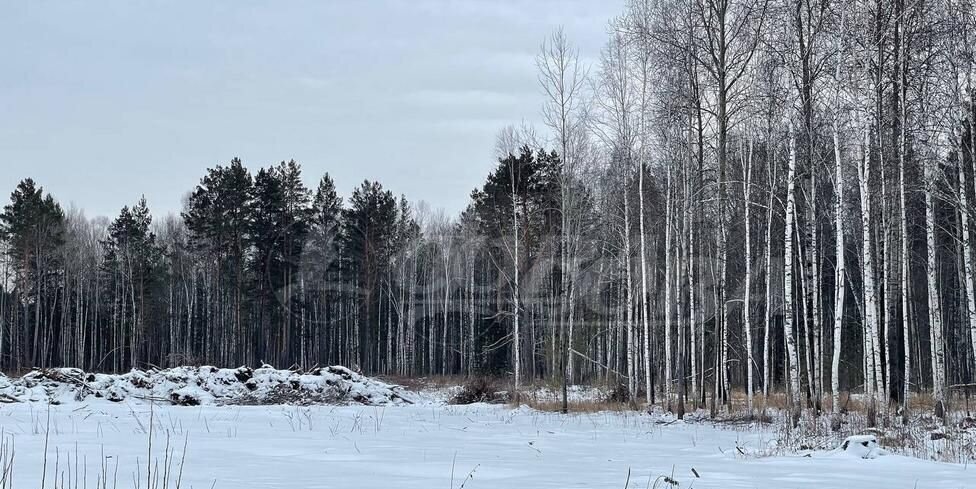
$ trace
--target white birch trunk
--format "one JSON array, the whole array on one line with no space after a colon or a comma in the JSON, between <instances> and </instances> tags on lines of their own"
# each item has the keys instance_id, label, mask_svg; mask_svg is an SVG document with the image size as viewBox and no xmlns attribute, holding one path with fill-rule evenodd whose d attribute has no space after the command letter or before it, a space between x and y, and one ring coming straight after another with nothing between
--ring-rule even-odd
<instances>
[{"instance_id":1,"label":"white birch trunk","mask_svg":"<svg viewBox=\"0 0 976 489\"><path fill-rule=\"evenodd\" d=\"M882 335L882 345L885 359L884 363L883 394L886 398L891 395L891 374L892 358L890 346L890 329L893 322L892 285L891 270L893 261L892 257L891 236L888 196L888 178L885 170L884 153L881 137L882 131L878 128L878 146L879 166L881 170L881 181L882 189L881 193L882 203L883 252L884 260L881 271L882 277L882 306L884 317Z\"/></svg>"},{"instance_id":2,"label":"white birch trunk","mask_svg":"<svg viewBox=\"0 0 976 489\"><path fill-rule=\"evenodd\" d=\"M976 170L976 124L970 123L970 143L971 167ZM974 313L970 312L970 339L974 358L976 358L976 318L972 317ZM971 251L968 245L964 247L965 257L971 258ZM967 92L972 93L971 83L967 79ZM970 283L973 280L972 273L967 273ZM967 293L971 300L975 300L972 293ZM976 21L976 9L974 9L974 21ZM968 224L964 224L964 229L968 229ZM959 161L962 162L962 157L960 154ZM968 223L968 219L964 219L964 223ZM963 145L960 140L960 147ZM962 207L966 208L965 203ZM971 122L974 119L970 117ZM976 178L976 172L973 177ZM971 266L967 265L971 270Z\"/></svg>"},{"instance_id":3,"label":"white birch trunk","mask_svg":"<svg viewBox=\"0 0 976 489\"><path fill-rule=\"evenodd\" d=\"M764 250L765 256L765 306L763 350L763 385L764 405L768 401L769 387L772 376L770 360L770 346L772 322L772 281L771 277L772 271L772 241L773 237L772 228L773 209L775 192L774 191L773 171L775 158L775 152L768 165L769 179L769 184L767 206L766 237Z\"/></svg>"},{"instance_id":4,"label":"white birch trunk","mask_svg":"<svg viewBox=\"0 0 976 489\"><path fill-rule=\"evenodd\" d=\"M924 165L925 179L926 247L927 254L926 271L932 368L933 396L936 416L943 416L945 407L945 367L941 300L938 285L937 259L936 254L934 188L936 184L936 178L933 163L929 162Z\"/></svg>"},{"instance_id":5,"label":"white birch trunk","mask_svg":"<svg viewBox=\"0 0 976 489\"><path fill-rule=\"evenodd\" d=\"M701 401L701 391L699 390L698 371L698 307L695 301L703 295L695 293L695 275L697 271L695 257L695 227L693 223L693 206L698 203L692 200L692 173L697 159L693 150L696 146L694 127L695 123L694 113L689 110L688 117L688 157L685 161L686 168L684 172L685 186L684 204L685 208L685 230L688 243L688 258L685 263L688 282L688 326L690 338L691 382L691 390L694 401L691 405L698 407ZM700 383L704 387L704 380Z\"/></svg>"},{"instance_id":6,"label":"white birch trunk","mask_svg":"<svg viewBox=\"0 0 976 489\"><path fill-rule=\"evenodd\" d=\"M649 338L650 334L648 314L649 310L647 302L648 293L647 290L647 276L646 253L644 202L644 176L643 159L639 166L639 194L638 198L639 204L640 261L641 271L641 297L639 302L641 309L643 336L643 346L645 391L646 401L650 405L652 395L651 382L651 370Z\"/></svg>"},{"instance_id":7,"label":"white birch trunk","mask_svg":"<svg viewBox=\"0 0 976 489\"><path fill-rule=\"evenodd\" d=\"M631 401L636 399L635 337L634 324L633 295L630 232L629 200L625 189L624 202L624 242L626 283L626 334L627 344L626 355L628 382L628 395Z\"/></svg>"},{"instance_id":8,"label":"white birch trunk","mask_svg":"<svg viewBox=\"0 0 976 489\"><path fill-rule=\"evenodd\" d=\"M866 385L876 400L879 393L883 390L882 381L879 369L880 365L880 349L878 343L878 320L877 297L871 227L871 205L869 189L870 179L870 162L866 153L868 142L867 133L865 129L865 136L859 148L858 171L861 208L863 249L862 250L862 275L864 302L864 331L866 336L865 345L865 353L868 357L866 377Z\"/></svg>"},{"instance_id":9,"label":"white birch trunk","mask_svg":"<svg viewBox=\"0 0 976 489\"><path fill-rule=\"evenodd\" d=\"M701 398L698 375L698 361L697 357L698 345L698 309L696 305L696 283L695 278L696 270L694 233L691 218L690 203L686 203L687 209L686 214L688 224L689 257L686 264L687 268L687 273L689 300L690 361L692 389L692 393L695 399L694 406L699 406Z\"/></svg>"},{"instance_id":10,"label":"white birch trunk","mask_svg":"<svg viewBox=\"0 0 976 489\"><path fill-rule=\"evenodd\" d=\"M747 355L747 407L749 415L753 415L753 399L754 385L753 368L754 362L753 353L751 319L750 315L752 274L751 265L752 258L751 241L751 222L750 218L753 147L753 143L750 138L748 151L745 164L745 179L743 184L744 198L745 244L745 283L744 298L742 307L743 313L743 326L745 334Z\"/></svg>"},{"instance_id":11,"label":"white birch trunk","mask_svg":"<svg viewBox=\"0 0 976 489\"><path fill-rule=\"evenodd\" d=\"M476 264L474 246L472 243L472 251L470 252L469 265L470 269L468 295L469 301L468 334L468 350L467 372L469 377L474 375L476 367L480 365L477 359L478 353L475 348L475 262Z\"/></svg>"},{"instance_id":12,"label":"white birch trunk","mask_svg":"<svg viewBox=\"0 0 976 489\"><path fill-rule=\"evenodd\" d=\"M795 137L791 127L789 138L789 161L787 181L787 193L784 260L784 336L788 354L787 364L789 368L790 395L793 410L801 410L799 360L793 329L793 240L795 217L795 196L796 158Z\"/></svg>"},{"instance_id":13,"label":"white birch trunk","mask_svg":"<svg viewBox=\"0 0 976 489\"><path fill-rule=\"evenodd\" d=\"M814 270L813 279L814 297L812 330L813 368L813 376L814 380L811 389L814 395L814 403L819 412L822 403L823 385L823 338L822 301L823 301L821 275L821 261L819 249L819 243L820 237L818 229L814 223L813 244Z\"/></svg>"},{"instance_id":14,"label":"white birch trunk","mask_svg":"<svg viewBox=\"0 0 976 489\"><path fill-rule=\"evenodd\" d=\"M839 372L842 347L842 333L846 286L843 220L843 206L844 184L843 167L841 157L839 127L835 120L833 127L833 136L835 163L835 201L834 205L836 242L835 251L835 292L833 342L833 351L831 369L831 382L832 410L834 414L840 414L840 395Z\"/></svg>"},{"instance_id":15,"label":"white birch trunk","mask_svg":"<svg viewBox=\"0 0 976 489\"><path fill-rule=\"evenodd\" d=\"M664 389L666 409L671 410L673 396L672 375L673 358L672 343L672 253L673 240L671 219L673 210L672 189L672 174L669 167L667 175L665 230L665 271L664 275L665 285L664 314L665 344Z\"/></svg>"},{"instance_id":16,"label":"white birch trunk","mask_svg":"<svg viewBox=\"0 0 976 489\"><path fill-rule=\"evenodd\" d=\"M901 248L901 280L900 288L901 292L903 336L904 340L903 406L907 409L910 398L911 358L909 310L909 279L910 271L906 197L905 164L906 139L905 108L904 96L903 96L900 110L901 114L901 128L899 136L899 181ZM900 56L904 56L902 52Z\"/></svg>"},{"instance_id":17,"label":"white birch trunk","mask_svg":"<svg viewBox=\"0 0 976 489\"><path fill-rule=\"evenodd\" d=\"M514 375L514 389L516 406L520 404L521 370L520 335L520 286L519 282L520 276L519 251L519 234L517 196L515 189L515 170L513 167L512 172L513 235L514 237L514 276L513 299L513 312L514 316L513 339Z\"/></svg>"},{"instance_id":18,"label":"white birch trunk","mask_svg":"<svg viewBox=\"0 0 976 489\"><path fill-rule=\"evenodd\" d=\"M698 406L700 398L698 375L698 362L696 357L698 348L697 332L698 326L697 316L698 312L696 305L695 255L694 227L692 222L691 177L691 161L688 161L689 165L685 172L685 214L685 227L688 250L686 264L685 262L688 288L690 351L690 372L694 402L693 406Z\"/></svg>"},{"instance_id":19,"label":"white birch trunk","mask_svg":"<svg viewBox=\"0 0 976 489\"><path fill-rule=\"evenodd\" d=\"M964 276L967 304L967 317L973 350L976 354L976 297L974 293L973 266L971 254L971 242L969 226L968 191L965 172L963 165L963 154L961 134L960 134L958 150L958 176L962 238L962 248L964 267Z\"/></svg>"},{"instance_id":20,"label":"white birch trunk","mask_svg":"<svg viewBox=\"0 0 976 489\"><path fill-rule=\"evenodd\" d=\"M800 275L800 295L803 299L801 303L804 309L801 316L802 334L802 341L797 342L799 348L802 348L802 356L805 361L808 393L807 402L809 402L814 390L814 381L812 359L811 324L813 320L813 313L809 311L814 303L811 283L813 274L806 269ZM813 246L813 238L808 235L806 240L798 238L801 248L799 254L804 259L804 264L801 268L813 268L811 255L808 250L802 249L804 243L809 247Z\"/></svg>"}]
</instances>

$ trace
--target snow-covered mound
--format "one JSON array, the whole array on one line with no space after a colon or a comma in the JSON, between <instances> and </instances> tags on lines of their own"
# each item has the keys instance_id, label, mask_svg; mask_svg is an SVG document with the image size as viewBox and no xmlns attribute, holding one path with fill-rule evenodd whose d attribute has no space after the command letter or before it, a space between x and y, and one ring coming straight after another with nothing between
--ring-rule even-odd
<instances>
[{"instance_id":1,"label":"snow-covered mound","mask_svg":"<svg viewBox=\"0 0 976 489\"><path fill-rule=\"evenodd\" d=\"M316 368L309 371L279 370L266 365L257 369L248 368L224 369L210 366L196 367L176 367L168 369L136 370L123 374L88 373L76 368L36 369L19 378L9 378L0 373L0 402L22 402L39 401L57 403L94 398L117 402L129 399L152 400L180 405L251 404L346 404L385 405L412 402L404 397L400 388L359 374L341 366Z\"/></svg>"},{"instance_id":2,"label":"snow-covered mound","mask_svg":"<svg viewBox=\"0 0 976 489\"><path fill-rule=\"evenodd\" d=\"M873 435L857 435L847 437L840 447L841 450L848 454L865 459L873 459L879 456L888 454L886 451L880 448L877 438Z\"/></svg>"}]
</instances>

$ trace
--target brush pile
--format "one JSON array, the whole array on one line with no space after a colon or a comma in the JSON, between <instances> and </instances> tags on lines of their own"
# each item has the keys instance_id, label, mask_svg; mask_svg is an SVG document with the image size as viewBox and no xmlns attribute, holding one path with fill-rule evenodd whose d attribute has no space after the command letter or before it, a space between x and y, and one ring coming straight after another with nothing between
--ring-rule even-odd
<instances>
[{"instance_id":1,"label":"brush pile","mask_svg":"<svg viewBox=\"0 0 976 489\"><path fill-rule=\"evenodd\" d=\"M18 378L9 378L0 373L0 403L21 402L48 402L59 404L64 402L98 399L114 402L133 400L155 401L187 406L208 405L334 404L388 405L412 402L404 396L401 388L362 375L341 366L315 368L308 371L278 369L266 365L256 369L245 367L230 369L209 366L195 367L185 366L166 369L134 370L124 374L88 373L76 368L36 369Z\"/></svg>"}]
</instances>

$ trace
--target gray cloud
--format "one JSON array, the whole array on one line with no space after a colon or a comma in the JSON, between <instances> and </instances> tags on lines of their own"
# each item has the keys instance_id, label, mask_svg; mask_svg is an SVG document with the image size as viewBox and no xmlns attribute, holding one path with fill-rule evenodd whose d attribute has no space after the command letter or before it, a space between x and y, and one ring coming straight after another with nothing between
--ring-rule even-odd
<instances>
[{"instance_id":1,"label":"gray cloud","mask_svg":"<svg viewBox=\"0 0 976 489\"><path fill-rule=\"evenodd\" d=\"M178 212L181 198L208 168L239 155L252 169L292 157L303 163L309 185L329 171L344 192L365 178L377 179L396 192L455 213L466 204L469 192L491 168L495 132L504 125L525 120L539 125L540 96L533 59L542 39L558 24L564 25L584 56L596 57L604 41L607 21L621 10L623 2L485 0L239 2L226 0L211 2L6 2L0 9L0 131L0 192L9 192L20 178L31 175L65 203L74 202L92 214L112 215L145 193L155 213Z\"/></svg>"}]
</instances>

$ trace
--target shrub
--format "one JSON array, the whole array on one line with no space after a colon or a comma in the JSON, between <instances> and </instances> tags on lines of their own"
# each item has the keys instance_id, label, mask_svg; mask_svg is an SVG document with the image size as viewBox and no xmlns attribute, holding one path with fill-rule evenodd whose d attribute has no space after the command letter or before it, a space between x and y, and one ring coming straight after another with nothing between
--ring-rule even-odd
<instances>
[{"instance_id":1,"label":"shrub","mask_svg":"<svg viewBox=\"0 0 976 489\"><path fill-rule=\"evenodd\" d=\"M628 384L623 383L617 383L608 391L605 400L608 403L626 403L630 400Z\"/></svg>"},{"instance_id":2,"label":"shrub","mask_svg":"<svg viewBox=\"0 0 976 489\"><path fill-rule=\"evenodd\" d=\"M451 398L450 404L463 405L481 402L494 403L505 402L505 395L497 390L493 379L486 377L476 377L463 384L460 391Z\"/></svg>"}]
</instances>

